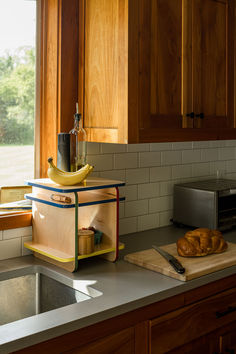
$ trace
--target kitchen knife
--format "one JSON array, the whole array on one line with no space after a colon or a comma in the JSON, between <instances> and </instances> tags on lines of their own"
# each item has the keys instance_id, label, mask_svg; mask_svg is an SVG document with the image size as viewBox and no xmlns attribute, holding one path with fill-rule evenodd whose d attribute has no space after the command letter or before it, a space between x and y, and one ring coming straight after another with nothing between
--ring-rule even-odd
<instances>
[{"instance_id":1,"label":"kitchen knife","mask_svg":"<svg viewBox=\"0 0 236 354\"><path fill-rule=\"evenodd\" d=\"M173 256L167 252L160 248L154 245L152 245L153 250L154 249L166 259L174 269L177 273L182 274L185 272L185 269L177 259Z\"/></svg>"}]
</instances>

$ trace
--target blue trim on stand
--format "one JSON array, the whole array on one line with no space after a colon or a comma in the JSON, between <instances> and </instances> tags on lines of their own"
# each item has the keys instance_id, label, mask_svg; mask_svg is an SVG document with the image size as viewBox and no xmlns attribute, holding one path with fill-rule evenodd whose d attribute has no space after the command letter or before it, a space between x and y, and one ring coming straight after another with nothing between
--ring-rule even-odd
<instances>
[{"instance_id":1,"label":"blue trim on stand","mask_svg":"<svg viewBox=\"0 0 236 354\"><path fill-rule=\"evenodd\" d=\"M57 204L53 202L49 201L34 197L31 196L26 194L25 197L27 199L41 203L60 208L74 208L75 206L75 204L69 204L71 205L65 204Z\"/></svg>"},{"instance_id":2,"label":"blue trim on stand","mask_svg":"<svg viewBox=\"0 0 236 354\"><path fill-rule=\"evenodd\" d=\"M25 197L27 199L31 200L48 205L60 208L74 208L75 206L75 204L69 204L71 205L63 204L59 204L49 201L34 197L33 197L30 195L26 194ZM103 204L107 203L116 202L116 198L112 198L114 199L109 199L105 200L90 202L82 203L78 205L80 207L94 205L99 204ZM125 199L125 197L120 197L119 199L120 201L124 201Z\"/></svg>"},{"instance_id":3,"label":"blue trim on stand","mask_svg":"<svg viewBox=\"0 0 236 354\"><path fill-rule=\"evenodd\" d=\"M40 184L35 183L28 181L27 180L26 184L31 186L44 189L62 193L83 192L81 191L93 190L111 188L116 187L125 186L125 184L124 182L119 184L112 184L99 186L89 187L78 188L68 189L64 189L52 187L47 186Z\"/></svg>"}]
</instances>

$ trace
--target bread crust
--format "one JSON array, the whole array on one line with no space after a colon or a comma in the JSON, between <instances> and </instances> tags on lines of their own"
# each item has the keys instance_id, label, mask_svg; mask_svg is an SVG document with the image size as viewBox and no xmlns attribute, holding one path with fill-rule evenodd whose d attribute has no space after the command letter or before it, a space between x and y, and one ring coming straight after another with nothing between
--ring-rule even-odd
<instances>
[{"instance_id":1,"label":"bread crust","mask_svg":"<svg viewBox=\"0 0 236 354\"><path fill-rule=\"evenodd\" d=\"M187 257L195 257L204 256L215 253L220 253L225 251L228 246L226 241L224 240L221 232L217 230L211 230L207 228L199 228L192 231L187 231L183 238L182 236L177 242L177 251L180 256Z\"/></svg>"}]
</instances>

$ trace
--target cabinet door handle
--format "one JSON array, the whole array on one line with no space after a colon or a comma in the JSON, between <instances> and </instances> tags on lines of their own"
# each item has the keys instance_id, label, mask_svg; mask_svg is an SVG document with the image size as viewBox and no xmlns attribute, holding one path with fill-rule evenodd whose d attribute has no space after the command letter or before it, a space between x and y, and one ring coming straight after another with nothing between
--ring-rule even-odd
<instances>
[{"instance_id":1,"label":"cabinet door handle","mask_svg":"<svg viewBox=\"0 0 236 354\"><path fill-rule=\"evenodd\" d=\"M201 113L195 115L195 116L200 118L203 119L204 117L204 113L201 112Z\"/></svg>"},{"instance_id":2,"label":"cabinet door handle","mask_svg":"<svg viewBox=\"0 0 236 354\"><path fill-rule=\"evenodd\" d=\"M194 118L195 115L194 112L190 112L192 113L187 113L186 116L192 118Z\"/></svg>"},{"instance_id":3,"label":"cabinet door handle","mask_svg":"<svg viewBox=\"0 0 236 354\"><path fill-rule=\"evenodd\" d=\"M219 311L216 312L216 318L220 318L226 315L235 311L236 311L236 307L229 306L227 310L221 312Z\"/></svg>"}]
</instances>

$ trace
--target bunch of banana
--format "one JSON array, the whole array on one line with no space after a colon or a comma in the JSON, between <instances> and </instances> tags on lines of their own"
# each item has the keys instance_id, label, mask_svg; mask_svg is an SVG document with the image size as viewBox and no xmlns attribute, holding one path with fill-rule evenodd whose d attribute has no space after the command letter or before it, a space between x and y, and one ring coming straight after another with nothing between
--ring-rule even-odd
<instances>
[{"instance_id":1,"label":"bunch of banana","mask_svg":"<svg viewBox=\"0 0 236 354\"><path fill-rule=\"evenodd\" d=\"M92 171L94 167L87 164L76 172L69 172L61 170L56 167L53 162L53 158L51 157L47 159L50 166L48 169L47 173L49 178L54 182L60 185L68 185L66 186L74 185L78 184L85 180Z\"/></svg>"}]
</instances>

